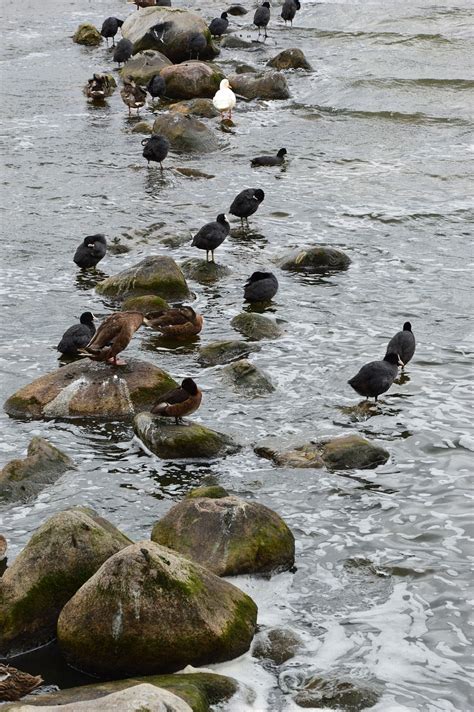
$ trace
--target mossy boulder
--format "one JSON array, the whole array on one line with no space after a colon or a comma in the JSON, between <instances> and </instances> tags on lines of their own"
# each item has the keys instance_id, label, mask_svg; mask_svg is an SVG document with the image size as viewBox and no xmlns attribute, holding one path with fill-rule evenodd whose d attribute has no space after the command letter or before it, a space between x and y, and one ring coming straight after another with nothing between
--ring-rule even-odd
<instances>
[{"instance_id":1,"label":"mossy boulder","mask_svg":"<svg viewBox=\"0 0 474 712\"><path fill-rule=\"evenodd\" d=\"M122 78L130 77L138 84L145 85L156 75L160 73L165 68L172 64L168 58L160 52L151 50L146 50L133 56L120 71Z\"/></svg>"},{"instance_id":2,"label":"mossy boulder","mask_svg":"<svg viewBox=\"0 0 474 712\"><path fill-rule=\"evenodd\" d=\"M257 313L251 312L243 312L234 317L231 322L231 326L243 335L252 340L269 339L277 339L282 335L283 331L276 323L267 317Z\"/></svg>"},{"instance_id":3,"label":"mossy boulder","mask_svg":"<svg viewBox=\"0 0 474 712\"><path fill-rule=\"evenodd\" d=\"M35 532L23 550L0 579L0 657L13 655L36 647L54 638L58 616L63 606L82 585L111 556L130 544L130 540L111 524L97 515L92 509L78 507L66 510L51 517Z\"/></svg>"},{"instance_id":4,"label":"mossy boulder","mask_svg":"<svg viewBox=\"0 0 474 712\"><path fill-rule=\"evenodd\" d=\"M232 34L228 34L223 37L220 43L221 48L234 49L247 49L251 48L255 44L251 41L246 40L241 37Z\"/></svg>"},{"instance_id":5,"label":"mossy boulder","mask_svg":"<svg viewBox=\"0 0 474 712\"><path fill-rule=\"evenodd\" d=\"M248 342L235 340L220 341L212 342L200 348L199 353L198 361L202 366L206 367L225 364L248 356L249 354L260 350L262 346L255 344L251 344Z\"/></svg>"},{"instance_id":6,"label":"mossy boulder","mask_svg":"<svg viewBox=\"0 0 474 712\"><path fill-rule=\"evenodd\" d=\"M265 446L259 446L255 447L255 453L266 459L272 460L278 467L301 468L320 468L325 465L321 456L319 447L313 443L308 443L285 451L279 451L271 447Z\"/></svg>"},{"instance_id":7,"label":"mossy boulder","mask_svg":"<svg viewBox=\"0 0 474 712\"><path fill-rule=\"evenodd\" d=\"M234 92L248 99L288 99L290 96L288 85L285 77L282 73L271 70L261 73L256 73L252 72L244 73L237 73L233 74L228 77L231 86Z\"/></svg>"},{"instance_id":8,"label":"mossy boulder","mask_svg":"<svg viewBox=\"0 0 474 712\"><path fill-rule=\"evenodd\" d=\"M347 269L351 262L350 258L343 252L334 248L326 247L309 247L287 256L280 261L280 266L283 270L308 273L321 273Z\"/></svg>"},{"instance_id":9,"label":"mossy boulder","mask_svg":"<svg viewBox=\"0 0 474 712\"><path fill-rule=\"evenodd\" d=\"M153 132L153 128L152 124L151 124L146 121L140 121L135 124L131 130L132 133L135 133L147 135L151 135Z\"/></svg>"},{"instance_id":10,"label":"mossy boulder","mask_svg":"<svg viewBox=\"0 0 474 712\"><path fill-rule=\"evenodd\" d=\"M33 437L28 446L26 458L10 461L0 472L0 499L11 501L26 501L39 492L47 485L57 480L64 472L75 467L74 462L65 454L41 437Z\"/></svg>"},{"instance_id":11,"label":"mossy boulder","mask_svg":"<svg viewBox=\"0 0 474 712\"><path fill-rule=\"evenodd\" d=\"M216 498L228 497L229 493L224 487L217 485L208 485L195 488L188 492L185 496L186 499L191 499L204 497L217 499Z\"/></svg>"},{"instance_id":12,"label":"mossy boulder","mask_svg":"<svg viewBox=\"0 0 474 712\"><path fill-rule=\"evenodd\" d=\"M186 277L204 285L213 284L220 279L229 275L231 271L227 266L212 262L207 262L206 260L198 258L190 258L181 263L181 267Z\"/></svg>"},{"instance_id":13,"label":"mossy boulder","mask_svg":"<svg viewBox=\"0 0 474 712\"><path fill-rule=\"evenodd\" d=\"M345 677L327 677L315 676L307 681L304 687L293 697L296 704L304 708L324 708L346 710L353 712L359 712L374 706L382 695L380 685L371 684L365 681L352 679Z\"/></svg>"},{"instance_id":14,"label":"mossy boulder","mask_svg":"<svg viewBox=\"0 0 474 712\"><path fill-rule=\"evenodd\" d=\"M224 76L221 70L216 66L197 60L190 60L176 65L172 65L164 68L161 72L161 77L166 81L166 93L168 97L178 99L190 99L200 97L212 98L219 88L219 85Z\"/></svg>"},{"instance_id":15,"label":"mossy boulder","mask_svg":"<svg viewBox=\"0 0 474 712\"><path fill-rule=\"evenodd\" d=\"M151 539L160 544L174 550L205 567L219 576L227 576L243 574L273 573L290 569L294 565L295 546L293 534L278 514L261 504L244 500L233 495L214 498L205 497L187 498L176 505L160 520L153 527Z\"/></svg>"},{"instance_id":16,"label":"mossy boulder","mask_svg":"<svg viewBox=\"0 0 474 712\"><path fill-rule=\"evenodd\" d=\"M257 607L249 596L199 565L153 542L141 541L110 557L67 603L61 612L57 625L58 642L67 661L74 666L89 673L106 676L117 676L171 672L190 664L195 666L225 661L239 656L249 649L256 625Z\"/></svg>"},{"instance_id":17,"label":"mossy boulder","mask_svg":"<svg viewBox=\"0 0 474 712\"><path fill-rule=\"evenodd\" d=\"M98 363L87 360L76 361L38 379L20 389L5 402L4 409L10 417L40 419L82 417L90 417L108 419L129 419L136 413L151 407L158 396L175 387L176 383L168 374L152 364L140 360L127 358L127 365L116 368L106 363Z\"/></svg>"},{"instance_id":18,"label":"mossy boulder","mask_svg":"<svg viewBox=\"0 0 474 712\"><path fill-rule=\"evenodd\" d=\"M182 425L175 425L172 420L157 416L147 412L143 412L138 414L134 420L134 430L138 436L149 450L164 459L201 458L213 458L232 453L238 450L238 446L229 436L189 421Z\"/></svg>"},{"instance_id":19,"label":"mossy boulder","mask_svg":"<svg viewBox=\"0 0 474 712\"><path fill-rule=\"evenodd\" d=\"M270 661L276 665L281 665L288 660L294 657L303 647L303 642L300 636L289 628L278 627L261 630L254 640L252 647L252 656L261 659Z\"/></svg>"},{"instance_id":20,"label":"mossy boulder","mask_svg":"<svg viewBox=\"0 0 474 712\"><path fill-rule=\"evenodd\" d=\"M273 392L275 389L271 382L265 374L247 359L241 359L225 366L222 370L224 381L232 385L238 391L244 394L248 397L255 397L264 395Z\"/></svg>"},{"instance_id":21,"label":"mossy boulder","mask_svg":"<svg viewBox=\"0 0 474 712\"><path fill-rule=\"evenodd\" d=\"M203 34L207 40L207 47L200 54L200 60L210 60L218 55L219 51L213 43L207 26L207 22L198 15L185 9L158 7L148 7L129 15L122 26L122 35L133 43L134 54L148 49L157 50L169 58L172 62L177 63L189 60L189 41L192 35L197 32ZM166 31L162 34L161 40L148 31L156 25L162 23L168 23Z\"/></svg>"},{"instance_id":22,"label":"mossy boulder","mask_svg":"<svg viewBox=\"0 0 474 712\"><path fill-rule=\"evenodd\" d=\"M185 152L208 153L218 150L220 145L215 133L203 123L194 117L189 115L184 115L175 112L161 113L156 118L153 127L153 132L164 135L169 141L172 149L179 152Z\"/></svg>"},{"instance_id":23,"label":"mossy boulder","mask_svg":"<svg viewBox=\"0 0 474 712\"><path fill-rule=\"evenodd\" d=\"M90 23L82 23L75 32L73 36L73 41L78 44L89 46L95 46L99 45L103 42L103 38L98 30L95 26Z\"/></svg>"},{"instance_id":24,"label":"mossy boulder","mask_svg":"<svg viewBox=\"0 0 474 712\"><path fill-rule=\"evenodd\" d=\"M267 65L279 70L297 69L312 70L312 67L301 50L297 48L290 48L284 50L270 60Z\"/></svg>"},{"instance_id":25,"label":"mossy boulder","mask_svg":"<svg viewBox=\"0 0 474 712\"><path fill-rule=\"evenodd\" d=\"M152 255L145 258L140 262L98 283L96 288L99 293L107 296L121 298L132 296L146 296L153 294L165 299L184 299L189 297L189 290L184 275L179 267L171 257L165 256Z\"/></svg>"},{"instance_id":26,"label":"mossy boulder","mask_svg":"<svg viewBox=\"0 0 474 712\"><path fill-rule=\"evenodd\" d=\"M144 314L146 314L152 311L157 311L163 309L169 308L169 305L167 301L160 297L155 295L143 295L145 296L129 297L123 302L121 308L124 311L132 310L133 311L139 311Z\"/></svg>"},{"instance_id":27,"label":"mossy boulder","mask_svg":"<svg viewBox=\"0 0 474 712\"><path fill-rule=\"evenodd\" d=\"M168 107L170 111L186 115L192 115L204 118L214 118L220 115L219 114L218 110L214 107L211 99L201 98L196 98L188 100L182 101L172 104Z\"/></svg>"}]
</instances>

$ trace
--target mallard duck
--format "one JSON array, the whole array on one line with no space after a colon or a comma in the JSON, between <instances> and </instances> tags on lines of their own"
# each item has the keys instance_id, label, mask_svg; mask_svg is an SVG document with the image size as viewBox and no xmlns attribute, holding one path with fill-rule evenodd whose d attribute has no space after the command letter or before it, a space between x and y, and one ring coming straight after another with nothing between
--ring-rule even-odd
<instances>
[{"instance_id":1,"label":"mallard duck","mask_svg":"<svg viewBox=\"0 0 474 712\"><path fill-rule=\"evenodd\" d=\"M396 333L390 340L387 347L387 353L394 352L398 354L402 363L402 370L407 363L411 360L414 354L416 346L415 338L411 328L411 322L405 322L403 326L403 330Z\"/></svg>"},{"instance_id":2,"label":"mallard duck","mask_svg":"<svg viewBox=\"0 0 474 712\"><path fill-rule=\"evenodd\" d=\"M261 302L271 300L277 292L279 287L277 278L272 272L262 272L258 271L253 273L244 286L244 297L247 302Z\"/></svg>"},{"instance_id":3,"label":"mallard duck","mask_svg":"<svg viewBox=\"0 0 474 712\"><path fill-rule=\"evenodd\" d=\"M383 360L370 362L364 365L356 375L347 382L358 394L367 397L365 398L375 397L375 401L377 401L378 396L387 391L395 380L398 372L398 365L403 365L397 353L391 352L386 354Z\"/></svg>"},{"instance_id":4,"label":"mallard duck","mask_svg":"<svg viewBox=\"0 0 474 712\"><path fill-rule=\"evenodd\" d=\"M16 701L28 694L43 682L42 676L34 676L28 673L23 672L13 667L4 664L0 664L0 701Z\"/></svg>"},{"instance_id":5,"label":"mallard duck","mask_svg":"<svg viewBox=\"0 0 474 712\"><path fill-rule=\"evenodd\" d=\"M260 37L262 27L264 30L264 34L265 40L267 37L267 26L269 22L270 18L270 3L266 0L262 5L257 8L254 15L253 24L257 26L259 31L257 36Z\"/></svg>"},{"instance_id":6,"label":"mallard duck","mask_svg":"<svg viewBox=\"0 0 474 712\"><path fill-rule=\"evenodd\" d=\"M101 35L106 39L108 47L108 42L109 38L112 38L113 43L112 47L116 45L114 39L119 29L123 24L124 21L112 16L105 19L102 25L101 31Z\"/></svg>"},{"instance_id":7,"label":"mallard duck","mask_svg":"<svg viewBox=\"0 0 474 712\"><path fill-rule=\"evenodd\" d=\"M147 321L143 314L137 311L125 311L110 315L101 323L93 337L86 346L80 349L80 353L96 361L106 361L111 363L115 366L119 366L126 365L126 362L117 360L117 355L127 347L130 342L133 335L140 326Z\"/></svg>"},{"instance_id":8,"label":"mallard duck","mask_svg":"<svg viewBox=\"0 0 474 712\"><path fill-rule=\"evenodd\" d=\"M183 306L161 310L145 314L149 326L167 336L183 337L194 336L201 332L203 324L203 319L202 315L198 314L190 306Z\"/></svg>"},{"instance_id":9,"label":"mallard duck","mask_svg":"<svg viewBox=\"0 0 474 712\"><path fill-rule=\"evenodd\" d=\"M225 113L228 112L228 118L231 119L232 115L232 110L236 104L236 97L233 91L231 90L229 81L227 79L223 79L220 83L220 87L213 98L213 105L221 114L221 118L223 118Z\"/></svg>"},{"instance_id":10,"label":"mallard duck","mask_svg":"<svg viewBox=\"0 0 474 712\"><path fill-rule=\"evenodd\" d=\"M75 356L79 355L79 350L87 345L95 333L94 316L91 312L85 312L80 317L80 323L69 327L63 335L57 347L57 351L66 356Z\"/></svg>"},{"instance_id":11,"label":"mallard duck","mask_svg":"<svg viewBox=\"0 0 474 712\"><path fill-rule=\"evenodd\" d=\"M146 90L136 84L134 80L127 78L124 81L124 86L120 93L123 101L128 107L130 117L131 113L131 109L136 109L138 116L139 112L139 109L145 105L146 101Z\"/></svg>"},{"instance_id":12,"label":"mallard duck","mask_svg":"<svg viewBox=\"0 0 474 712\"><path fill-rule=\"evenodd\" d=\"M183 417L194 412L199 408L202 398L202 393L192 378L185 378L182 382L181 386L164 394L151 410L151 413L174 418L177 426Z\"/></svg>"},{"instance_id":13,"label":"mallard duck","mask_svg":"<svg viewBox=\"0 0 474 712\"><path fill-rule=\"evenodd\" d=\"M294 18L298 9L299 11L301 7L299 0L285 0L283 4L282 9L281 16L285 22L285 26L288 20L290 21L291 27Z\"/></svg>"},{"instance_id":14,"label":"mallard duck","mask_svg":"<svg viewBox=\"0 0 474 712\"><path fill-rule=\"evenodd\" d=\"M214 250L220 246L230 232L230 226L225 214L218 214L216 221L204 225L195 235L191 244L199 249L206 250L206 261L209 261L209 251L211 254L211 261L214 262Z\"/></svg>"},{"instance_id":15,"label":"mallard duck","mask_svg":"<svg viewBox=\"0 0 474 712\"><path fill-rule=\"evenodd\" d=\"M103 100L112 94L115 87L111 82L108 76L95 73L91 79L89 79L83 90L84 94L90 99L94 101Z\"/></svg>"},{"instance_id":16,"label":"mallard duck","mask_svg":"<svg viewBox=\"0 0 474 712\"><path fill-rule=\"evenodd\" d=\"M260 156L255 158L251 160L251 165L255 167L266 166L274 166L283 165L287 151L285 148L280 148L276 155L277 156L266 155Z\"/></svg>"},{"instance_id":17,"label":"mallard duck","mask_svg":"<svg viewBox=\"0 0 474 712\"><path fill-rule=\"evenodd\" d=\"M264 199L265 195L263 190L259 189L245 189L239 193L231 204L229 212L234 215L240 218L243 225L244 218L248 222L248 217L256 212L260 204Z\"/></svg>"},{"instance_id":18,"label":"mallard duck","mask_svg":"<svg viewBox=\"0 0 474 712\"><path fill-rule=\"evenodd\" d=\"M153 134L149 139L143 139L141 143L144 148L142 154L150 166L150 161L158 162L160 165L161 171L163 171L162 161L165 159L168 153L170 145L168 140L166 137L159 134Z\"/></svg>"},{"instance_id":19,"label":"mallard duck","mask_svg":"<svg viewBox=\"0 0 474 712\"><path fill-rule=\"evenodd\" d=\"M80 269L85 269L95 267L101 259L105 256L107 248L107 244L105 236L102 234L97 234L95 235L87 236L79 246L75 252L73 260Z\"/></svg>"},{"instance_id":20,"label":"mallard duck","mask_svg":"<svg viewBox=\"0 0 474 712\"><path fill-rule=\"evenodd\" d=\"M208 27L211 36L218 37L222 36L225 32L229 24L228 16L228 12L223 12L219 18L214 18L210 23Z\"/></svg>"},{"instance_id":21,"label":"mallard duck","mask_svg":"<svg viewBox=\"0 0 474 712\"><path fill-rule=\"evenodd\" d=\"M133 51L133 45L131 41L123 37L117 44L113 56L113 61L117 62L120 67L120 63L125 63L129 60L132 55Z\"/></svg>"}]
</instances>

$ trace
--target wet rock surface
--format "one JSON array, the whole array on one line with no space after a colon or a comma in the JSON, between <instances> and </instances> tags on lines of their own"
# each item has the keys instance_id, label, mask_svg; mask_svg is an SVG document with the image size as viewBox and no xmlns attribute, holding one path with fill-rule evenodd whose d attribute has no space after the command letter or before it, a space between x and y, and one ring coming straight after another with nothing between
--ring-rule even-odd
<instances>
[{"instance_id":1,"label":"wet rock surface","mask_svg":"<svg viewBox=\"0 0 474 712\"><path fill-rule=\"evenodd\" d=\"M207 367L229 363L232 361L248 356L249 353L255 352L260 350L261 346L243 341L233 340L220 341L212 342L200 348L199 351L198 361L201 366Z\"/></svg>"},{"instance_id":2,"label":"wet rock surface","mask_svg":"<svg viewBox=\"0 0 474 712\"><path fill-rule=\"evenodd\" d=\"M281 72L271 70L263 73L250 73L231 74L228 78L232 87L234 92L248 99L288 99L290 96L288 85L285 77Z\"/></svg>"},{"instance_id":3,"label":"wet rock surface","mask_svg":"<svg viewBox=\"0 0 474 712\"><path fill-rule=\"evenodd\" d=\"M275 339L280 337L283 333L281 327L272 320L265 316L252 312L244 312L234 317L231 321L231 326L243 335L252 340L269 339Z\"/></svg>"},{"instance_id":4,"label":"wet rock surface","mask_svg":"<svg viewBox=\"0 0 474 712\"><path fill-rule=\"evenodd\" d=\"M135 311L139 311L144 314L153 311L169 308L169 305L167 301L160 297L155 295L143 295L145 296L129 297L123 302L121 307L122 311L126 311L130 310Z\"/></svg>"},{"instance_id":5,"label":"wet rock surface","mask_svg":"<svg viewBox=\"0 0 474 712\"><path fill-rule=\"evenodd\" d=\"M164 135L168 140L173 150L184 152L210 153L219 149L219 142L215 133L207 126L193 116L189 115L185 115L175 112L169 112L158 115L153 126L153 132Z\"/></svg>"},{"instance_id":6,"label":"wet rock surface","mask_svg":"<svg viewBox=\"0 0 474 712\"><path fill-rule=\"evenodd\" d=\"M133 56L120 71L122 79L129 77L139 84L145 85L149 82L151 78L160 73L164 68L172 65L171 61L164 55L160 52L152 50L146 50Z\"/></svg>"},{"instance_id":7,"label":"wet rock surface","mask_svg":"<svg viewBox=\"0 0 474 712\"><path fill-rule=\"evenodd\" d=\"M370 686L364 681L341 677L326 677L314 676L305 685L304 689L297 693L294 698L295 702L302 708L313 709L325 708L358 712L372 707L377 703L382 690Z\"/></svg>"},{"instance_id":8,"label":"wet rock surface","mask_svg":"<svg viewBox=\"0 0 474 712\"><path fill-rule=\"evenodd\" d=\"M227 266L212 262L207 262L206 260L198 258L189 258L182 263L181 267L186 277L201 284L213 284L219 280L231 274L231 270Z\"/></svg>"},{"instance_id":9,"label":"wet rock surface","mask_svg":"<svg viewBox=\"0 0 474 712\"><path fill-rule=\"evenodd\" d=\"M95 46L99 45L103 42L103 38L98 30L95 26L90 23L82 23L75 32L73 36L73 41L78 44L89 46Z\"/></svg>"},{"instance_id":10,"label":"wet rock surface","mask_svg":"<svg viewBox=\"0 0 474 712\"><path fill-rule=\"evenodd\" d=\"M224 382L230 384L239 392L251 398L265 395L274 391L275 389L270 380L259 368L246 359L240 359L224 367L222 371Z\"/></svg>"},{"instance_id":11,"label":"wet rock surface","mask_svg":"<svg viewBox=\"0 0 474 712\"><path fill-rule=\"evenodd\" d=\"M263 446L257 446L254 451L262 457L272 460L278 466L300 468L319 468L324 466L332 470L363 469L371 469L383 464L389 459L390 455L388 451L380 446L357 435L349 435L329 440L306 444L284 451L279 451L271 447Z\"/></svg>"},{"instance_id":12,"label":"wet rock surface","mask_svg":"<svg viewBox=\"0 0 474 712\"><path fill-rule=\"evenodd\" d=\"M172 65L165 68L161 71L161 75L166 83L166 95L171 98L180 99L205 98L212 98L219 88L220 81L225 77L217 66L200 61L192 60L176 65Z\"/></svg>"},{"instance_id":13,"label":"wet rock surface","mask_svg":"<svg viewBox=\"0 0 474 712\"><path fill-rule=\"evenodd\" d=\"M194 115L203 118L213 118L219 116L219 112L214 107L211 99L201 98L195 98L193 99L185 100L169 105L169 111L178 113Z\"/></svg>"},{"instance_id":14,"label":"wet rock surface","mask_svg":"<svg viewBox=\"0 0 474 712\"><path fill-rule=\"evenodd\" d=\"M345 270L349 267L351 260L346 254L339 250L328 247L311 247L299 251L280 260L279 265L281 269L289 271L312 273L340 270Z\"/></svg>"},{"instance_id":15,"label":"wet rock surface","mask_svg":"<svg viewBox=\"0 0 474 712\"><path fill-rule=\"evenodd\" d=\"M257 658L270 661L276 665L281 665L288 660L294 657L303 647L303 642L300 636L292 630L281 627L274 627L259 632L255 638L252 647L252 655Z\"/></svg>"},{"instance_id":16,"label":"wet rock surface","mask_svg":"<svg viewBox=\"0 0 474 712\"><path fill-rule=\"evenodd\" d=\"M130 267L117 274L99 282L96 288L100 294L121 298L132 296L145 296L154 294L164 299L174 299L185 298L189 296L189 292L184 275L174 260L170 256L150 255L137 264Z\"/></svg>"},{"instance_id":17,"label":"wet rock surface","mask_svg":"<svg viewBox=\"0 0 474 712\"><path fill-rule=\"evenodd\" d=\"M282 51L268 62L268 66L274 67L279 70L298 69L312 70L312 67L301 50L297 48L290 48Z\"/></svg>"}]
</instances>

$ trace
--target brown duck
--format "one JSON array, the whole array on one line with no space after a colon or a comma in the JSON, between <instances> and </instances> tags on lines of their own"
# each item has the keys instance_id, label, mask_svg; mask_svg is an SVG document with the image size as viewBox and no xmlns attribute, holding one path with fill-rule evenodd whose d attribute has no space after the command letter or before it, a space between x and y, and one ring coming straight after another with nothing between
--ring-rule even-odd
<instances>
[{"instance_id":1,"label":"brown duck","mask_svg":"<svg viewBox=\"0 0 474 712\"><path fill-rule=\"evenodd\" d=\"M183 417L194 412L199 408L202 398L202 393L192 378L185 378L182 382L181 386L164 394L151 410L152 413L174 418L177 426Z\"/></svg>"},{"instance_id":2,"label":"brown duck","mask_svg":"<svg viewBox=\"0 0 474 712\"><path fill-rule=\"evenodd\" d=\"M117 355L127 347L134 333L143 323L147 323L147 321L142 313L137 311L125 311L112 314L105 319L100 325L89 343L84 348L79 350L80 353L96 361L106 361L111 363L115 366L126 365L126 362L116 360Z\"/></svg>"},{"instance_id":3,"label":"brown duck","mask_svg":"<svg viewBox=\"0 0 474 712\"><path fill-rule=\"evenodd\" d=\"M170 308L146 314L147 322L152 328L157 330L166 336L185 337L191 336L199 334L202 329L203 323L203 319L202 315L198 314L189 306L181 306L183 307Z\"/></svg>"},{"instance_id":4,"label":"brown duck","mask_svg":"<svg viewBox=\"0 0 474 712\"><path fill-rule=\"evenodd\" d=\"M43 682L42 676L34 676L7 665L0 664L0 701L15 701L28 694Z\"/></svg>"},{"instance_id":5,"label":"brown duck","mask_svg":"<svg viewBox=\"0 0 474 712\"><path fill-rule=\"evenodd\" d=\"M115 86L107 75L95 74L89 79L83 90L84 94L91 100L103 100L113 93Z\"/></svg>"},{"instance_id":6,"label":"brown duck","mask_svg":"<svg viewBox=\"0 0 474 712\"><path fill-rule=\"evenodd\" d=\"M139 109L145 105L147 93L143 88L138 85L131 78L126 78L124 81L124 86L120 93L123 101L128 107L129 111L129 117L131 114L131 110L136 108L138 116L139 112Z\"/></svg>"}]
</instances>

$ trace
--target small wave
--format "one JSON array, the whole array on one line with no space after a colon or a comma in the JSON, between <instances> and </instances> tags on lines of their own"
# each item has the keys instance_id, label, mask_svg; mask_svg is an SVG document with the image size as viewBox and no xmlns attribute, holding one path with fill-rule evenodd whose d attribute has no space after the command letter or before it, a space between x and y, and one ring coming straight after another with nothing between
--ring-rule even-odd
<instances>
[{"instance_id":1,"label":"small wave","mask_svg":"<svg viewBox=\"0 0 474 712\"><path fill-rule=\"evenodd\" d=\"M450 213L423 212L397 215L390 215L373 211L369 212L354 213L350 212L342 213L343 216L347 217L363 219L368 219L388 224L395 223L399 223L418 220L444 220L452 218L462 218L471 214L470 208L461 208Z\"/></svg>"},{"instance_id":2,"label":"small wave","mask_svg":"<svg viewBox=\"0 0 474 712\"><path fill-rule=\"evenodd\" d=\"M410 42L423 42L450 43L455 41L439 33L430 34L428 33L421 33L413 35L405 35L394 32L380 32L354 31L350 32L339 30L312 30L310 35L322 38L341 39L354 39L365 38L373 40L379 40L388 44L394 44Z\"/></svg>"},{"instance_id":3,"label":"small wave","mask_svg":"<svg viewBox=\"0 0 474 712\"><path fill-rule=\"evenodd\" d=\"M474 89L474 80L464 79L419 78L415 79L411 78L375 78L371 79L357 79L350 84L354 87L359 86L367 86L372 87L374 86L389 87L399 86L404 87L415 87L422 86L430 87L451 88L459 90L469 90Z\"/></svg>"},{"instance_id":4,"label":"small wave","mask_svg":"<svg viewBox=\"0 0 474 712\"><path fill-rule=\"evenodd\" d=\"M373 111L315 105L313 109L323 114L329 114L339 116L346 116L355 118L383 120L416 124L430 124L434 123L466 126L470 125L471 121L457 117L448 117L434 116L419 112L409 113L394 111Z\"/></svg>"}]
</instances>

